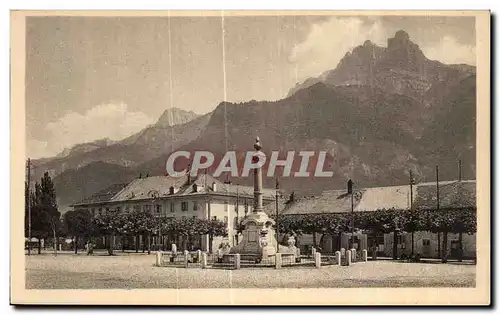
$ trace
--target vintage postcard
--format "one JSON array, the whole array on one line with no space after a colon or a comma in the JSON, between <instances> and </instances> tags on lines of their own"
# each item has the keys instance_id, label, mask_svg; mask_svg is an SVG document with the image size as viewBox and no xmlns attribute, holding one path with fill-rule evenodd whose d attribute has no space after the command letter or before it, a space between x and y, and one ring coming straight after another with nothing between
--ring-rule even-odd
<instances>
[{"instance_id":1,"label":"vintage postcard","mask_svg":"<svg viewBox=\"0 0 500 315\"><path fill-rule=\"evenodd\" d=\"M489 305L490 292L490 12L482 11L69 11L14 11L11 15L12 150L11 259L11 304L219 305Z\"/></svg>"}]
</instances>

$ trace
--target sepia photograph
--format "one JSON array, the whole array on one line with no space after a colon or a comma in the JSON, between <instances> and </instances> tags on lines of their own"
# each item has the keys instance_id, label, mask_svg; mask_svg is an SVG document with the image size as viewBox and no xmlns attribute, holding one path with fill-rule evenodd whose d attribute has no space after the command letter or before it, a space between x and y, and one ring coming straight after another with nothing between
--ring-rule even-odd
<instances>
[{"instance_id":1,"label":"sepia photograph","mask_svg":"<svg viewBox=\"0 0 500 315\"><path fill-rule=\"evenodd\" d=\"M15 11L11 12L12 138L20 140L12 148L11 263L12 303L173 305L178 304L408 304L490 304L490 11L342 11L102 11Z\"/></svg>"}]
</instances>

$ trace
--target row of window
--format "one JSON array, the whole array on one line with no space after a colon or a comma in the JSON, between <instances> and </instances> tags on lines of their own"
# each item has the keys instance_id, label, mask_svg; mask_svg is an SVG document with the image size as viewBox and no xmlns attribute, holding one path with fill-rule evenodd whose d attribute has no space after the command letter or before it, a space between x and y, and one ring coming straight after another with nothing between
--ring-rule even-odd
<instances>
[{"instance_id":1,"label":"row of window","mask_svg":"<svg viewBox=\"0 0 500 315\"><path fill-rule=\"evenodd\" d=\"M249 205L246 201L243 205L244 207L244 211L245 215L247 215L249 211ZM226 201L223 203L227 206L228 204L228 202ZM227 211L227 207L225 209L226 213ZM241 206L241 205L242 204L238 205ZM236 205L235 206L236 208Z\"/></svg>"},{"instance_id":2,"label":"row of window","mask_svg":"<svg viewBox=\"0 0 500 315\"><path fill-rule=\"evenodd\" d=\"M102 215L111 208L107 207L105 208L91 208L92 215L98 215L96 214ZM189 207L188 202L181 202L181 211L188 211ZM152 211L152 204L147 204L142 206L142 211ZM158 203L155 207L155 213L159 215L162 211L162 205ZM199 205L197 201L193 201L192 206L192 210L195 211L199 210ZM171 214L175 212L175 203L170 203L169 206ZM141 210L141 205L135 205L131 208L135 211ZM131 210L130 206L125 206L125 212L129 212ZM121 207L117 206L116 209L119 212L121 212Z\"/></svg>"}]
</instances>

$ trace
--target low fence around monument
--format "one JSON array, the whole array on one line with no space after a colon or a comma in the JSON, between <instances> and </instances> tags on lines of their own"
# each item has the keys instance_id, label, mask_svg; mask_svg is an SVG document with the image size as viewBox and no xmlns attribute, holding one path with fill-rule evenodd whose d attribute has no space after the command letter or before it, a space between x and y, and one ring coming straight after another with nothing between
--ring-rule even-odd
<instances>
[{"instance_id":1,"label":"low fence around monument","mask_svg":"<svg viewBox=\"0 0 500 315\"><path fill-rule=\"evenodd\" d=\"M201 267L202 261L202 251L194 251L190 252L186 251L184 252L157 252L157 255L161 255L157 259L157 265L161 266L182 267Z\"/></svg>"},{"instance_id":2,"label":"low fence around monument","mask_svg":"<svg viewBox=\"0 0 500 315\"><path fill-rule=\"evenodd\" d=\"M238 266L238 258L237 254L226 254L221 257L219 257L216 255L212 255L214 259L211 265L209 265L213 268L224 269L234 270L232 269L239 269Z\"/></svg>"},{"instance_id":3,"label":"low fence around monument","mask_svg":"<svg viewBox=\"0 0 500 315\"><path fill-rule=\"evenodd\" d=\"M310 255L300 255L300 252L294 253L286 252L268 256L262 257L256 254L223 254L219 253L213 254L207 253L199 250L192 252L157 252L157 266L185 268L209 268L226 269L231 270L245 268L264 268L303 267L317 268L334 265L343 266L349 266L357 262L367 262L367 251L363 250L358 252L354 250L344 250L333 253L321 253L314 250Z\"/></svg>"},{"instance_id":4,"label":"low fence around monument","mask_svg":"<svg viewBox=\"0 0 500 315\"><path fill-rule=\"evenodd\" d=\"M181 253L174 253L170 252L170 253L163 252L162 254L161 252L160 266L177 266L181 267L185 265L185 258L183 254Z\"/></svg>"},{"instance_id":5,"label":"low fence around monument","mask_svg":"<svg viewBox=\"0 0 500 315\"><path fill-rule=\"evenodd\" d=\"M321 257L322 265L338 265L347 266L353 263L360 262L366 262L368 258L367 250L349 250L341 249L340 251L332 252L322 252ZM350 261L347 260L350 258Z\"/></svg>"},{"instance_id":6,"label":"low fence around monument","mask_svg":"<svg viewBox=\"0 0 500 315\"><path fill-rule=\"evenodd\" d=\"M263 267L275 267L275 256L260 257L259 255L253 254L242 254L240 255L241 263L240 267L242 268Z\"/></svg>"}]
</instances>

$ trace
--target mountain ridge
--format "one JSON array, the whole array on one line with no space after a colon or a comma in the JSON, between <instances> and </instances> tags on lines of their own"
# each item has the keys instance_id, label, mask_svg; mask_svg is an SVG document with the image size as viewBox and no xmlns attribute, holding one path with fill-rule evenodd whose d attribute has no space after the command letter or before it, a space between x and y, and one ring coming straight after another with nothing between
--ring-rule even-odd
<instances>
[{"instance_id":1,"label":"mountain ridge","mask_svg":"<svg viewBox=\"0 0 500 315\"><path fill-rule=\"evenodd\" d=\"M293 150L327 151L325 166L334 172L333 178L279 179L284 190L314 194L326 189L342 188L349 177L359 186L398 185L407 183L410 169L418 181L431 181L435 179L435 165L440 165L440 179L457 179L457 159L462 159L462 178L475 178L475 133L476 85L475 68L465 65L448 65L428 59L403 31L388 39L388 48L379 47L368 41L348 52L335 68L324 72L320 77L306 80L310 85L300 87L283 99L275 101L251 101L239 103L222 102L210 113L194 118L189 122L174 126L153 125L118 143L83 154L70 161L58 161L52 167L68 166L55 177L60 186L69 185L80 176L85 178L91 164L96 183L77 182L86 188L73 188L90 194L108 180L101 177L114 171L123 173L126 179L140 174L165 175L165 161L174 150L210 150L219 158L226 152L225 126L227 122L227 150L237 150L239 161L244 151L252 150L253 140L259 134L265 153L275 149L282 153ZM234 183L251 184L251 178L233 178ZM264 177L265 187L274 187L274 178ZM77 201L62 196L65 205ZM178 167L187 166L185 161L178 163ZM67 191L74 198L81 195ZM96 160L103 163L93 165ZM102 172L94 171L102 167Z\"/></svg>"}]
</instances>

